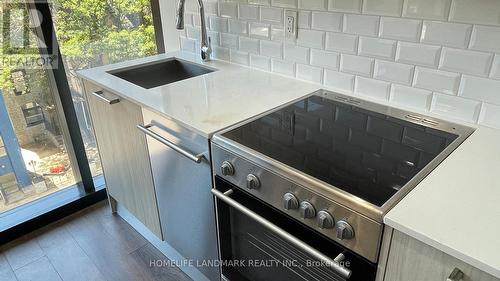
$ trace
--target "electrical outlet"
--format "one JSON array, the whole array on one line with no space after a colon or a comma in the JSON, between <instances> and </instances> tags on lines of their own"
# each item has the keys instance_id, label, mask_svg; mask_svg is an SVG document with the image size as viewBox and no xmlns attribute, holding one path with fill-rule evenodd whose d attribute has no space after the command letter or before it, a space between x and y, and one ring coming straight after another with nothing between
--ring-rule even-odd
<instances>
[{"instance_id":1,"label":"electrical outlet","mask_svg":"<svg viewBox=\"0 0 500 281\"><path fill-rule=\"evenodd\" d=\"M297 22L298 16L298 12L296 11L290 10L286 10L285 13L285 37L291 39L296 39L297 37L297 28L298 24Z\"/></svg>"}]
</instances>

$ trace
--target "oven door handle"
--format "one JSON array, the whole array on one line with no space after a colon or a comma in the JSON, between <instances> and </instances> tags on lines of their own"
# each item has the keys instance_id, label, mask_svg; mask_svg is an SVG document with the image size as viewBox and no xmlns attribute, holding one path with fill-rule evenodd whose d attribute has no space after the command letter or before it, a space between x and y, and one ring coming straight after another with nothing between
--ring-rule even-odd
<instances>
[{"instance_id":1,"label":"oven door handle","mask_svg":"<svg viewBox=\"0 0 500 281\"><path fill-rule=\"evenodd\" d=\"M219 199L258 222L269 230L278 235L292 244L316 258L334 270L344 278L347 279L351 276L352 272L338 263L344 258L342 252L338 257L333 260L310 246L299 239L291 235L287 232L256 213L247 208L230 197L234 190L229 190L224 193L212 188L212 193Z\"/></svg>"}]
</instances>

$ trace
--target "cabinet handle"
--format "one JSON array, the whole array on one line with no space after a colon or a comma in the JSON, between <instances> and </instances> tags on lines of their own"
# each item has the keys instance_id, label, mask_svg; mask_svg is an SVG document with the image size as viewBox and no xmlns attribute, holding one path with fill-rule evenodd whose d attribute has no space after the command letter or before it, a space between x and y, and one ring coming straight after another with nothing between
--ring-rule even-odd
<instances>
[{"instance_id":1,"label":"cabinet handle","mask_svg":"<svg viewBox=\"0 0 500 281\"><path fill-rule=\"evenodd\" d=\"M103 94L105 93L102 91L97 91L92 93L93 95L101 100L106 102L107 103L111 105L114 104L121 102L119 98L110 99L106 98Z\"/></svg>"},{"instance_id":2,"label":"cabinet handle","mask_svg":"<svg viewBox=\"0 0 500 281\"><path fill-rule=\"evenodd\" d=\"M446 281L458 281L462 280L464 276L463 272L459 269L458 268L454 268L454 269L449 276Z\"/></svg>"},{"instance_id":3,"label":"cabinet handle","mask_svg":"<svg viewBox=\"0 0 500 281\"><path fill-rule=\"evenodd\" d=\"M196 155L178 146L172 142L164 138L160 135L155 132L149 129L154 126L153 124L145 125L140 125L140 124L136 126L138 129L147 135L151 137L165 145L189 159L197 163L201 163L202 161L205 157L202 153Z\"/></svg>"}]
</instances>

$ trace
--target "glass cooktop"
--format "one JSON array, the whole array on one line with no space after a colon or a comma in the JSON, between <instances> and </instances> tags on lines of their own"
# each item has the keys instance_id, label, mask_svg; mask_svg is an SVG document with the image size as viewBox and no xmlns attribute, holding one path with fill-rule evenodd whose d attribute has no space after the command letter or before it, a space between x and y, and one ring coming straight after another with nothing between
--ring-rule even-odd
<instances>
[{"instance_id":1,"label":"glass cooktop","mask_svg":"<svg viewBox=\"0 0 500 281\"><path fill-rule=\"evenodd\" d=\"M224 133L223 136L325 182L359 197L380 207L443 150L459 136L400 119L320 96L314 95L228 132Z\"/></svg>"}]
</instances>

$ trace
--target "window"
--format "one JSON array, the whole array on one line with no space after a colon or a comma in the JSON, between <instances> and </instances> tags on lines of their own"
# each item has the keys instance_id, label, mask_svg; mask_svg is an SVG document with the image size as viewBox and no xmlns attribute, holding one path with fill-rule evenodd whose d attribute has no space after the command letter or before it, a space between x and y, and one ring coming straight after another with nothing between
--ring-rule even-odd
<instances>
[{"instance_id":1,"label":"window","mask_svg":"<svg viewBox=\"0 0 500 281\"><path fill-rule=\"evenodd\" d=\"M73 99L86 149L87 157L90 163L93 176L100 175L102 171L95 138L93 134L92 126L82 84L75 74L77 70L94 67L157 54L158 50L156 41L152 7L150 0L89 1L55 0L52 6L52 11L57 37L65 67L67 78Z\"/></svg>"},{"instance_id":2,"label":"window","mask_svg":"<svg viewBox=\"0 0 500 281\"><path fill-rule=\"evenodd\" d=\"M1 1L0 6L0 52L2 56L0 68L0 213L64 189L84 187L86 192L93 192L92 176L101 177L102 172L99 157L81 81L76 76L76 70L152 55L163 49L154 33L161 29L153 24L153 19L158 22L159 11L153 9L150 1L158 8L158 0L127 0L104 1L84 0L76 1L68 0L40 1ZM64 65L37 68L27 67L25 61L19 59L29 55L32 61L46 61L51 58L47 54L54 54Z\"/></svg>"}]
</instances>

